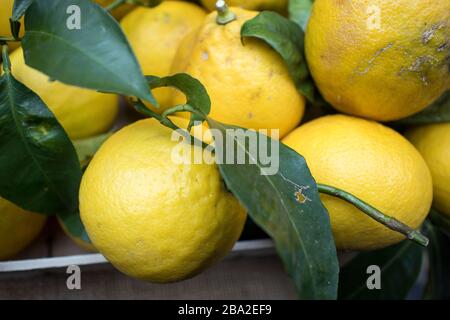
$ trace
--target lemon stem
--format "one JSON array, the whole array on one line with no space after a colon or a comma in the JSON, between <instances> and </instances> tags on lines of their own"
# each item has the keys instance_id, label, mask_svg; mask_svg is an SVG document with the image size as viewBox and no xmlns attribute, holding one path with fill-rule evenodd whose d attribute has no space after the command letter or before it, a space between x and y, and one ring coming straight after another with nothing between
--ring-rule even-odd
<instances>
[{"instance_id":1,"label":"lemon stem","mask_svg":"<svg viewBox=\"0 0 450 320\"><path fill-rule=\"evenodd\" d=\"M116 0L104 8L107 11L111 11L123 4L128 0Z\"/></svg>"},{"instance_id":2,"label":"lemon stem","mask_svg":"<svg viewBox=\"0 0 450 320\"><path fill-rule=\"evenodd\" d=\"M218 0L216 3L217 16L216 20L217 24L221 25L225 25L230 22L236 20L236 14L229 10L229 9L225 1L223 0Z\"/></svg>"},{"instance_id":3,"label":"lemon stem","mask_svg":"<svg viewBox=\"0 0 450 320\"><path fill-rule=\"evenodd\" d=\"M143 104L141 100L137 100L139 101L133 103L135 110L144 115L153 118L157 120L163 125L182 134L184 137L186 139L194 142L195 144L200 145L205 148L209 145L202 141L201 141L195 137L190 134L187 130L179 127L167 117L172 113L166 112L162 115L159 114L149 109ZM173 110L170 112L190 111L191 113L194 109L187 105L181 105L174 108L169 109L166 111Z\"/></svg>"},{"instance_id":4,"label":"lemon stem","mask_svg":"<svg viewBox=\"0 0 450 320\"><path fill-rule=\"evenodd\" d=\"M321 184L317 184L318 190L319 192L333 196L339 198L348 202L365 213L367 215L378 222L384 225L390 229L405 235L408 239L413 241L421 245L426 247L429 242L428 238L426 237L417 230L415 230L394 218L386 215L370 205L358 198L347 192L331 186Z\"/></svg>"},{"instance_id":5,"label":"lemon stem","mask_svg":"<svg viewBox=\"0 0 450 320\"><path fill-rule=\"evenodd\" d=\"M10 73L11 68L11 64L9 58L8 51L8 47L6 44L2 44L4 45L1 45L2 49L2 63L3 69L5 73Z\"/></svg>"}]
</instances>

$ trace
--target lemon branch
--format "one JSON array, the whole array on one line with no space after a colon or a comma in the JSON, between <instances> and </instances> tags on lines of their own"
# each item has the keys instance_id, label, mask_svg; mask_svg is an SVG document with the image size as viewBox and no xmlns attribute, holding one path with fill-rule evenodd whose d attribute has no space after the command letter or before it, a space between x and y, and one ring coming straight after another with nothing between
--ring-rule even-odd
<instances>
[{"instance_id":1,"label":"lemon branch","mask_svg":"<svg viewBox=\"0 0 450 320\"><path fill-rule=\"evenodd\" d=\"M137 100L139 101L133 102L133 104L134 108L140 113L146 116L157 119L160 123L174 130L176 130L181 129L173 123L167 116L162 116L148 108L143 104L141 100Z\"/></svg>"},{"instance_id":2,"label":"lemon branch","mask_svg":"<svg viewBox=\"0 0 450 320\"><path fill-rule=\"evenodd\" d=\"M115 9L121 5L128 3L141 6L152 7L159 5L162 0L116 0L110 4L108 5L103 8L107 11L111 11Z\"/></svg>"},{"instance_id":3,"label":"lemon branch","mask_svg":"<svg viewBox=\"0 0 450 320\"><path fill-rule=\"evenodd\" d=\"M107 11L111 11L123 4L127 2L127 0L116 0L114 1L110 4L104 8Z\"/></svg>"},{"instance_id":4,"label":"lemon branch","mask_svg":"<svg viewBox=\"0 0 450 320\"><path fill-rule=\"evenodd\" d=\"M163 117L167 117L167 116L177 112L185 112L183 111L193 112L194 108L192 108L188 105L184 104L185 105L178 105L174 107L168 109L164 111L161 115Z\"/></svg>"},{"instance_id":5,"label":"lemon branch","mask_svg":"<svg viewBox=\"0 0 450 320\"><path fill-rule=\"evenodd\" d=\"M413 241L423 246L427 246L429 241L427 237L426 237L417 230L411 228L405 224L392 217L386 215L370 205L358 198L347 192L331 186L321 184L317 184L318 190L319 192L333 196L341 199L346 201L350 203L362 211L367 215L378 222L384 225L390 229L405 235L408 239Z\"/></svg>"},{"instance_id":6,"label":"lemon branch","mask_svg":"<svg viewBox=\"0 0 450 320\"><path fill-rule=\"evenodd\" d=\"M170 120L168 116L173 113L183 111L188 111L192 112L197 110L187 105L182 105L171 108L167 110L161 115L151 110L144 105L139 99L138 101L133 103L135 110L144 115L155 119L165 126L171 129L181 133L185 139L191 140L198 145L202 145L203 149L209 145L193 136L186 130L179 127Z\"/></svg>"}]
</instances>

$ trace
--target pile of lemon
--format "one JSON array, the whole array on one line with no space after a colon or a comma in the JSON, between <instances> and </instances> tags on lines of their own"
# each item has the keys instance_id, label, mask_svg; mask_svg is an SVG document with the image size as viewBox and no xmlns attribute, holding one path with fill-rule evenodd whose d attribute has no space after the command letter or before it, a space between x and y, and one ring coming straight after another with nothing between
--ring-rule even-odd
<instances>
[{"instance_id":1,"label":"pile of lemon","mask_svg":"<svg viewBox=\"0 0 450 320\"><path fill-rule=\"evenodd\" d=\"M450 25L450 1L444 0L418 2L407 0L390 1L386 0L339 1L315 0L305 36L306 59L312 76L321 94L340 114L324 116L302 124L306 101L297 89L282 58L264 42L251 38L241 41L240 30L243 24L257 15L259 10L275 10L282 14L287 13L287 0L227 1L236 18L225 24L218 24L213 0L202 0L203 8L191 2L165 1L154 8L125 6L114 12L138 59L144 74L162 76L183 72L197 78L206 88L211 99L211 118L221 122L254 129L278 129L283 142L304 156L316 181L346 190L385 213L416 229L422 224L432 205L450 218L450 122L410 128L404 136L378 121L399 120L421 111L449 89ZM215 164L175 164L171 157L176 141L171 140L171 130L148 118L129 125L112 135L97 152L84 174L80 190L80 211L82 220L95 248L120 270L133 277L160 282L174 281L193 276L225 255L239 238L246 218L245 210L226 188ZM117 115L118 97L48 81L45 76L25 65L22 52L19 47L11 55L13 75L41 96L73 139L88 137L109 130ZM322 200L330 215L333 234L338 249L362 251L385 247L400 241L403 237L371 219L350 204L323 194ZM44 217L25 212L5 200L0 200L0 259L8 258L20 250L35 237L44 223ZM174 89L158 88L153 91L162 108L147 105L158 112L185 102L185 97ZM377 5L382 15L379 25L368 23L367 7ZM0 35L4 33L5 16L0 18ZM173 120L187 125L185 114ZM1 7L13 1L0 0Z\"/></svg>"}]
</instances>

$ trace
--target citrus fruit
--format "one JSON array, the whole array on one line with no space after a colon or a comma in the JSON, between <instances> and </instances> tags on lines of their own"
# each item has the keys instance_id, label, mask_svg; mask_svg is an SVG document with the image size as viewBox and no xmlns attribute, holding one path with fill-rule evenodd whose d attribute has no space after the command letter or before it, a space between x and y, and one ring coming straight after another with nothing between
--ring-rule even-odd
<instances>
[{"instance_id":1,"label":"citrus fruit","mask_svg":"<svg viewBox=\"0 0 450 320\"><path fill-rule=\"evenodd\" d=\"M450 123L440 123L421 126L411 129L406 132L406 137L412 142L422 155L430 169L433 180L433 206L440 212L450 217Z\"/></svg>"},{"instance_id":2,"label":"citrus fruit","mask_svg":"<svg viewBox=\"0 0 450 320\"><path fill-rule=\"evenodd\" d=\"M342 1L316 0L307 27L305 42L307 61L314 79L324 98L338 110L350 114L381 121L396 120L413 114L427 107L449 87L450 81L449 65L450 53L450 1L446 0L423 1L415 0L402 0L396 1L380 0Z\"/></svg>"},{"instance_id":3,"label":"citrus fruit","mask_svg":"<svg viewBox=\"0 0 450 320\"><path fill-rule=\"evenodd\" d=\"M100 93L92 90L71 86L55 81L50 81L48 77L40 72L27 66L24 61L23 52L20 47L10 55L12 75L18 80L40 96L40 97L54 114L66 131L71 139L77 139L84 138L98 134L108 130L114 122L118 112L118 95Z\"/></svg>"},{"instance_id":4,"label":"citrus fruit","mask_svg":"<svg viewBox=\"0 0 450 320\"><path fill-rule=\"evenodd\" d=\"M125 3L119 6L111 11L111 15L115 17L115 18L119 20L128 13L136 7L134 5ZM105 7L111 4L114 0L95 0L97 3L103 7Z\"/></svg>"},{"instance_id":5,"label":"citrus fruit","mask_svg":"<svg viewBox=\"0 0 450 320\"><path fill-rule=\"evenodd\" d=\"M10 37L12 36L11 32L9 19L12 15L14 0L0 0L0 36L6 37ZM8 42L9 49L11 50L16 48L19 46L19 42ZM21 21L22 25L21 26L20 36L24 36L24 29L23 18Z\"/></svg>"},{"instance_id":6,"label":"citrus fruit","mask_svg":"<svg viewBox=\"0 0 450 320\"><path fill-rule=\"evenodd\" d=\"M285 64L280 55L262 41L254 38L248 38L241 42L240 30L244 22L258 15L256 11L249 11L238 8L228 8L237 15L237 19L224 25L216 23L217 12L210 13L205 20L203 25L184 38L178 50L172 66L172 73L185 72L198 79L205 87L211 99L211 109L210 116L220 122L252 129L278 129L281 137L296 127L303 115L305 100L298 92ZM174 95L172 105L185 103L185 97L177 91Z\"/></svg>"},{"instance_id":7,"label":"citrus fruit","mask_svg":"<svg viewBox=\"0 0 450 320\"><path fill-rule=\"evenodd\" d=\"M19 253L21 251L33 241L43 228L46 220L46 216L26 211L5 199L0 198L0 260L8 259Z\"/></svg>"},{"instance_id":8,"label":"citrus fruit","mask_svg":"<svg viewBox=\"0 0 450 320\"><path fill-rule=\"evenodd\" d=\"M205 11L197 5L190 3L178 1L170 1L162 3L156 7L152 8L139 7L123 18L121 25L145 75L168 76L170 72L171 65L180 42L187 34L202 23L206 15ZM167 88L158 88L153 90L156 99L163 108L168 106L171 90Z\"/></svg>"},{"instance_id":9,"label":"citrus fruit","mask_svg":"<svg viewBox=\"0 0 450 320\"><path fill-rule=\"evenodd\" d=\"M286 12L287 8L288 0L227 0L226 2L229 6L240 7L245 9L261 11L264 10L269 10L281 12ZM210 11L215 10L215 5L218 0L201 0L201 3Z\"/></svg>"},{"instance_id":10,"label":"citrus fruit","mask_svg":"<svg viewBox=\"0 0 450 320\"><path fill-rule=\"evenodd\" d=\"M313 176L318 183L333 186L348 192L376 208L385 214L394 217L412 228L419 227L429 212L432 199L432 184L430 172L425 162L413 145L397 132L376 122L343 115L334 115L316 119L301 126L283 139L283 143L292 148L305 158ZM336 245L339 249L368 250L384 247L401 241L404 237L372 219L351 204L337 198L326 195L320 196L329 213Z\"/></svg>"},{"instance_id":11,"label":"citrus fruit","mask_svg":"<svg viewBox=\"0 0 450 320\"><path fill-rule=\"evenodd\" d=\"M156 282L168 282L181 280L193 276L222 257L230 250L242 231L246 216L245 211L231 193L227 191L215 164L183 164L179 161L191 160L183 148L176 148L180 143L170 138L173 131L163 126L153 119L147 119L136 122L122 129L109 138L94 156L83 177L80 189L80 210L82 221L94 245L113 265L126 274L138 278ZM189 150L193 151L196 147L191 146Z\"/></svg>"}]
</instances>

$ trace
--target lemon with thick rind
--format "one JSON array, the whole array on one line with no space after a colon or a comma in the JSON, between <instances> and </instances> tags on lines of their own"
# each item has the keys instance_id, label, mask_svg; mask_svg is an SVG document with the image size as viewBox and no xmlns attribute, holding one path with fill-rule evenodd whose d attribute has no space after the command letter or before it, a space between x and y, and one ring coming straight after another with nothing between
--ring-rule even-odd
<instances>
[{"instance_id":1,"label":"lemon with thick rind","mask_svg":"<svg viewBox=\"0 0 450 320\"><path fill-rule=\"evenodd\" d=\"M224 24L217 23L217 12L210 13L201 26L189 34L182 42L178 50L172 66L172 73L185 72L197 79L204 85L211 99L211 108L210 117L220 122L252 129L278 129L281 138L296 127L302 118L304 112L305 98L299 94L284 62L278 53L261 40L247 37L243 45L240 33L241 27L247 21L255 17L259 12L235 8L228 9L236 15L236 19ZM186 99L181 93L175 91L171 105L185 104Z\"/></svg>"},{"instance_id":2,"label":"lemon with thick rind","mask_svg":"<svg viewBox=\"0 0 450 320\"><path fill-rule=\"evenodd\" d=\"M450 0L419 1L403 0L392 1L386 0L335 1L324 0L315 0L312 12L308 22L305 39L305 48L307 60L312 75L323 97L338 110L345 113L380 121L389 121L404 118L425 108L441 95L450 85L450 70L448 66L450 55Z\"/></svg>"},{"instance_id":3,"label":"lemon with thick rind","mask_svg":"<svg viewBox=\"0 0 450 320\"><path fill-rule=\"evenodd\" d=\"M394 218L414 229L419 227L429 212L432 199L432 181L430 172L423 158L410 142L393 130L375 122L345 115L334 115L316 119L299 127L281 141L304 157L313 176L318 183L332 186L347 191L385 214ZM404 236L375 221L348 202L328 195L321 195L322 200L329 213L336 245L339 249L360 250L371 250L388 246L402 240Z\"/></svg>"},{"instance_id":4,"label":"lemon with thick rind","mask_svg":"<svg viewBox=\"0 0 450 320\"><path fill-rule=\"evenodd\" d=\"M96 154L84 174L80 189L80 210L82 221L94 245L113 265L126 274L138 278L156 282L171 282L191 277L226 255L237 240L243 228L246 217L245 211L231 193L227 191L215 164L189 164L192 155L183 151L202 147L180 148L178 140L172 138L173 131L163 126L153 119L139 121L120 130L107 140Z\"/></svg>"}]
</instances>

